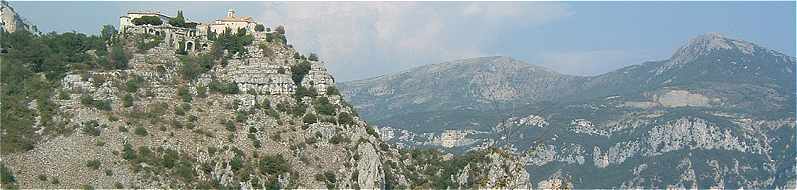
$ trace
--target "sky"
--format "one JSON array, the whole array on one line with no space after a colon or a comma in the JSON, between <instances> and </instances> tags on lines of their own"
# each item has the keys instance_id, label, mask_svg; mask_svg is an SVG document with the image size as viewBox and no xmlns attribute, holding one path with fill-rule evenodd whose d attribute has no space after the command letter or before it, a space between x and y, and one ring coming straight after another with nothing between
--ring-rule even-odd
<instances>
[{"instance_id":1,"label":"sky","mask_svg":"<svg viewBox=\"0 0 797 190\"><path fill-rule=\"evenodd\" d=\"M695 36L710 32L718 32L727 37L749 41L795 57L795 1L779 2L84 2L42 2L12 1L11 4L19 14L43 32L67 32L72 31L97 34L101 26L107 24L119 26L118 18L131 10L153 10L174 16L180 9L190 21L209 22L225 15L227 10L234 9L238 15L251 16L268 27L285 26L289 43L304 53L317 52L337 81L350 81L399 72L418 66L460 59L487 56L508 56L566 74L586 76L598 75L633 64L666 59L679 47Z\"/></svg>"}]
</instances>

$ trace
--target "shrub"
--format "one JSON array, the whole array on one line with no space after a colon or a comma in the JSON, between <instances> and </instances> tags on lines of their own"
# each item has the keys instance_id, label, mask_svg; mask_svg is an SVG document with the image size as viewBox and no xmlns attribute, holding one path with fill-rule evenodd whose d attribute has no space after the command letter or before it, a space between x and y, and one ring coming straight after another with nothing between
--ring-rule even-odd
<instances>
[{"instance_id":1,"label":"shrub","mask_svg":"<svg viewBox=\"0 0 797 190\"><path fill-rule=\"evenodd\" d=\"M6 167L6 165L2 163L0 163L0 184L4 185L5 186L16 183L16 177L15 177L13 172L10 168Z\"/></svg>"},{"instance_id":2,"label":"shrub","mask_svg":"<svg viewBox=\"0 0 797 190\"><path fill-rule=\"evenodd\" d=\"M133 93L137 92L140 88L143 81L143 78L139 77L140 76L136 76L132 79L127 81L126 84L126 91L132 93Z\"/></svg>"},{"instance_id":3,"label":"shrub","mask_svg":"<svg viewBox=\"0 0 797 190\"><path fill-rule=\"evenodd\" d=\"M126 94L122 99L123 103L123 106L126 107L131 107L133 104L133 98L130 94Z\"/></svg>"},{"instance_id":4,"label":"shrub","mask_svg":"<svg viewBox=\"0 0 797 190\"><path fill-rule=\"evenodd\" d=\"M265 26L261 24L256 24L255 29L255 31L260 32L266 31L265 30Z\"/></svg>"},{"instance_id":5,"label":"shrub","mask_svg":"<svg viewBox=\"0 0 797 190\"><path fill-rule=\"evenodd\" d=\"M184 80L193 80L198 78L202 74L206 73L211 70L216 63L212 55L206 54L195 56L187 56L181 59L182 63L181 70L181 75Z\"/></svg>"},{"instance_id":6,"label":"shrub","mask_svg":"<svg viewBox=\"0 0 797 190\"><path fill-rule=\"evenodd\" d=\"M236 127L234 123L232 121L226 120L224 121L223 122L224 126L225 124L225 129L232 132L236 131Z\"/></svg>"},{"instance_id":7,"label":"shrub","mask_svg":"<svg viewBox=\"0 0 797 190\"><path fill-rule=\"evenodd\" d=\"M277 26L275 30L278 34L280 34L284 35L286 31L285 32L285 27L281 25L279 26Z\"/></svg>"},{"instance_id":8,"label":"shrub","mask_svg":"<svg viewBox=\"0 0 797 190\"><path fill-rule=\"evenodd\" d=\"M129 60L127 55L121 45L116 44L112 46L111 51L109 56L109 60L110 66L114 68L115 69L126 69L128 65Z\"/></svg>"},{"instance_id":9,"label":"shrub","mask_svg":"<svg viewBox=\"0 0 797 190\"><path fill-rule=\"evenodd\" d=\"M58 98L61 100L67 100L71 99L70 93L64 90L59 90L59 94Z\"/></svg>"},{"instance_id":10,"label":"shrub","mask_svg":"<svg viewBox=\"0 0 797 190\"><path fill-rule=\"evenodd\" d=\"M335 111L335 107L333 104L329 103L329 100L325 97L320 97L315 99L314 103L314 107L317 113L324 115L334 115L336 110Z\"/></svg>"},{"instance_id":11,"label":"shrub","mask_svg":"<svg viewBox=\"0 0 797 190\"><path fill-rule=\"evenodd\" d=\"M287 161L280 155L268 155L263 157L260 161L259 168L260 166L260 171L264 174L277 175L285 173L290 171L290 167Z\"/></svg>"},{"instance_id":12,"label":"shrub","mask_svg":"<svg viewBox=\"0 0 797 190\"><path fill-rule=\"evenodd\" d=\"M306 105L302 103L298 103L296 106L292 107L291 112L292 115L299 117L304 116L304 115L306 112Z\"/></svg>"},{"instance_id":13,"label":"shrub","mask_svg":"<svg viewBox=\"0 0 797 190\"><path fill-rule=\"evenodd\" d=\"M344 135L337 134L330 138L329 142L332 144L348 143L352 141L347 137L342 136Z\"/></svg>"},{"instance_id":14,"label":"shrub","mask_svg":"<svg viewBox=\"0 0 797 190\"><path fill-rule=\"evenodd\" d=\"M91 160L87 161L86 166L94 170L98 170L101 165L100 161L99 161L95 159L96 160Z\"/></svg>"},{"instance_id":15,"label":"shrub","mask_svg":"<svg viewBox=\"0 0 797 190\"><path fill-rule=\"evenodd\" d=\"M202 97L203 98L207 96L207 87L202 85L197 85L196 87L197 95L198 97Z\"/></svg>"},{"instance_id":16,"label":"shrub","mask_svg":"<svg viewBox=\"0 0 797 190\"><path fill-rule=\"evenodd\" d=\"M99 136L101 132L99 128L99 125L97 121L95 120L90 120L92 121L83 122L82 125L82 132L85 134L93 136Z\"/></svg>"},{"instance_id":17,"label":"shrub","mask_svg":"<svg viewBox=\"0 0 797 190\"><path fill-rule=\"evenodd\" d=\"M99 110L108 111L112 110L111 104L111 100L103 100L105 101L95 100L91 95L85 94L81 96L80 100L81 104L99 109Z\"/></svg>"},{"instance_id":18,"label":"shrub","mask_svg":"<svg viewBox=\"0 0 797 190\"><path fill-rule=\"evenodd\" d=\"M175 110L174 111L176 115L183 116L185 115L185 112L183 108L179 106L175 106Z\"/></svg>"},{"instance_id":19,"label":"shrub","mask_svg":"<svg viewBox=\"0 0 797 190\"><path fill-rule=\"evenodd\" d=\"M342 125L355 125L356 123L354 119L350 114L345 112L341 112L340 114L339 112L337 119L338 117L338 123Z\"/></svg>"},{"instance_id":20,"label":"shrub","mask_svg":"<svg viewBox=\"0 0 797 190\"><path fill-rule=\"evenodd\" d=\"M329 95L340 95L340 93L337 88L336 88L333 86L328 86L326 89L326 94Z\"/></svg>"},{"instance_id":21,"label":"shrub","mask_svg":"<svg viewBox=\"0 0 797 190\"><path fill-rule=\"evenodd\" d=\"M179 86L177 90L177 94L181 99L184 102L191 102L193 98L192 98L191 94L188 89L184 86Z\"/></svg>"},{"instance_id":22,"label":"shrub","mask_svg":"<svg viewBox=\"0 0 797 190\"><path fill-rule=\"evenodd\" d=\"M105 169L104 171L107 177L108 176L113 176L113 171L109 169Z\"/></svg>"},{"instance_id":23,"label":"shrub","mask_svg":"<svg viewBox=\"0 0 797 190\"><path fill-rule=\"evenodd\" d=\"M317 55L318 54L312 53L308 56L308 60L313 61L318 61L319 59Z\"/></svg>"},{"instance_id":24,"label":"shrub","mask_svg":"<svg viewBox=\"0 0 797 190\"><path fill-rule=\"evenodd\" d=\"M167 168L173 168L179 159L179 156L177 151L169 149L165 149L167 150L164 150L163 157L161 160L161 165Z\"/></svg>"},{"instance_id":25,"label":"shrub","mask_svg":"<svg viewBox=\"0 0 797 190\"><path fill-rule=\"evenodd\" d=\"M140 126L135 128L134 133L135 134L139 136L147 136L148 134L147 130L143 127Z\"/></svg>"},{"instance_id":26,"label":"shrub","mask_svg":"<svg viewBox=\"0 0 797 190\"><path fill-rule=\"evenodd\" d=\"M375 129L373 127L367 126L366 129L367 134L369 134L377 138L379 138L379 136Z\"/></svg>"},{"instance_id":27,"label":"shrub","mask_svg":"<svg viewBox=\"0 0 797 190\"><path fill-rule=\"evenodd\" d=\"M123 158L126 160L134 160L138 158L137 153L132 149L132 145L128 144L124 144L123 147Z\"/></svg>"},{"instance_id":28,"label":"shrub","mask_svg":"<svg viewBox=\"0 0 797 190\"><path fill-rule=\"evenodd\" d=\"M312 113L308 113L310 114L306 114L303 118L303 122L306 124L311 124L316 123L318 119L316 115Z\"/></svg>"},{"instance_id":29,"label":"shrub","mask_svg":"<svg viewBox=\"0 0 797 190\"><path fill-rule=\"evenodd\" d=\"M211 92L217 92L225 94L237 94L239 93L239 89L236 83L226 83L217 81L213 80L215 81L211 81L208 88L209 88Z\"/></svg>"},{"instance_id":30,"label":"shrub","mask_svg":"<svg viewBox=\"0 0 797 190\"><path fill-rule=\"evenodd\" d=\"M311 67L310 63L306 61L303 61L291 67L292 76L292 79L296 85L301 85L301 83L305 75L309 73Z\"/></svg>"},{"instance_id":31,"label":"shrub","mask_svg":"<svg viewBox=\"0 0 797 190\"><path fill-rule=\"evenodd\" d=\"M241 123L245 123L248 118L248 113L244 111L237 111L236 114L235 118L236 122Z\"/></svg>"},{"instance_id":32,"label":"shrub","mask_svg":"<svg viewBox=\"0 0 797 190\"><path fill-rule=\"evenodd\" d=\"M294 95L294 97L297 101L301 100L301 98L306 96L309 97L314 97L318 95L315 89L311 87L312 88L308 88L301 86L299 86L296 91Z\"/></svg>"}]
</instances>

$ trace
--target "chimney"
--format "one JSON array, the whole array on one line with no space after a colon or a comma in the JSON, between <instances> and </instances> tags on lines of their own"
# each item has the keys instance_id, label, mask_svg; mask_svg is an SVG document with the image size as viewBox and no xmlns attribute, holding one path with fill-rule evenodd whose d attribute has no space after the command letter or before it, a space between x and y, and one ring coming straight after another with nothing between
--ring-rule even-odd
<instances>
[{"instance_id":1,"label":"chimney","mask_svg":"<svg viewBox=\"0 0 797 190\"><path fill-rule=\"evenodd\" d=\"M227 17L233 18L235 13L236 12L232 9L229 9L227 15Z\"/></svg>"}]
</instances>

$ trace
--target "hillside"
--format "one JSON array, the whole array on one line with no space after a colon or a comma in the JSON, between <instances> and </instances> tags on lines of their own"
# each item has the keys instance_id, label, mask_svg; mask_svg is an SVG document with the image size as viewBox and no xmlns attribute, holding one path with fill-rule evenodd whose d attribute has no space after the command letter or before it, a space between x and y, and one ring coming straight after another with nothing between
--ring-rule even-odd
<instances>
[{"instance_id":1,"label":"hillside","mask_svg":"<svg viewBox=\"0 0 797 190\"><path fill-rule=\"evenodd\" d=\"M484 109L460 110L453 107L434 110L402 110L406 113L392 118L368 118L373 95L362 95L375 89L393 92L406 92L398 97L431 96L424 89L407 91L398 86L379 88L379 84L394 84L402 81L378 81L371 79L342 85L344 93L370 123L379 127L383 139L407 147L436 147L458 152L489 146L509 147L526 153L527 159L526 165L534 184L543 185L560 179L576 188L794 188L795 100L795 62L794 58L746 41L733 39L710 33L696 37L675 52L671 58L627 67L594 77L576 77L572 83L556 83L561 90L553 90L527 99L533 100L546 94L556 95L541 101L526 101L522 96L506 102L517 106L503 106L499 109ZM534 80L503 80L495 84L517 84L507 89L519 89L526 85L541 85ZM441 83L450 79L425 81L442 86L456 86L459 82ZM413 76L413 72L423 73L426 68L422 67L395 76ZM468 94L463 88L451 88L451 94ZM526 71L517 69L502 74L511 76ZM435 102L435 104L454 105L470 102ZM455 75L472 76L482 73L472 72ZM396 77L391 75L379 78L390 79ZM447 64L452 67L463 67L455 64Z\"/></svg>"},{"instance_id":2,"label":"hillside","mask_svg":"<svg viewBox=\"0 0 797 190\"><path fill-rule=\"evenodd\" d=\"M2 100L2 139L0 167L0 188L87 188L177 188L182 189L369 188L489 188L493 187L530 188L528 173L523 168L522 156L499 148L486 148L460 156L447 155L431 149L401 149L381 141L377 131L367 125L337 92L335 81L315 55L303 55L288 44L281 26L274 31L246 30L216 34L212 37L192 36L168 31L196 31L170 22L147 20L150 24L127 26L126 32L118 32L111 26L104 26L100 36L91 36L74 32L59 34L34 34L27 31L2 32L0 45L9 52L0 55ZM206 49L193 48L183 40L207 40L213 45ZM166 36L175 34L177 40L167 40Z\"/></svg>"}]
</instances>

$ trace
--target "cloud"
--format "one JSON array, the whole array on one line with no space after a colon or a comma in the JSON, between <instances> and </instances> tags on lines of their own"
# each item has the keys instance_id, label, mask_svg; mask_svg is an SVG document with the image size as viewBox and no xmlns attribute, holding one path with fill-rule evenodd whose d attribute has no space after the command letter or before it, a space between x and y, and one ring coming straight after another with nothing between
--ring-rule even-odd
<instances>
[{"instance_id":1,"label":"cloud","mask_svg":"<svg viewBox=\"0 0 797 190\"><path fill-rule=\"evenodd\" d=\"M471 2L467 3L443 2L269 2L259 19L270 25L286 25L289 42L304 52L317 52L327 63L332 73L340 80L359 79L401 70L424 64L435 63L447 60L490 55L483 50L488 46L498 43L496 39L503 33L513 27L532 27L539 26L572 14L566 5L552 2L495 2L485 3Z\"/></svg>"}]
</instances>

